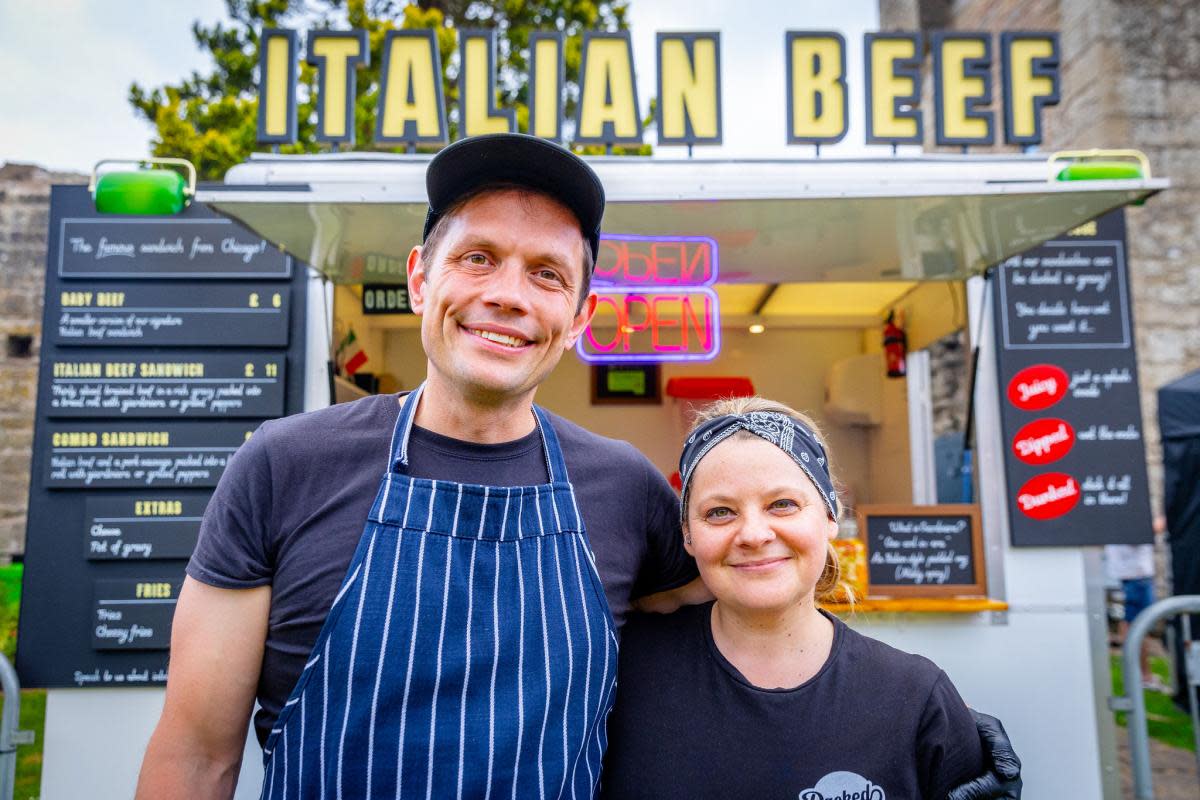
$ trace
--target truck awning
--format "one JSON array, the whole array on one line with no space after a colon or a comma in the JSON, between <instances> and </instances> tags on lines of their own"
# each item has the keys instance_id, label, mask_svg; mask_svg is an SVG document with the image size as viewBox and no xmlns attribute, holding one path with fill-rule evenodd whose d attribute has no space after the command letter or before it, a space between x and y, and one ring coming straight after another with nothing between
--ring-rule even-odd
<instances>
[{"instance_id":1,"label":"truck awning","mask_svg":"<svg viewBox=\"0 0 1200 800\"><path fill-rule=\"evenodd\" d=\"M683 160L623 157L588 158L606 186L609 201L602 228L609 233L710 236L719 244L721 284L764 284L939 281L963 279L1114 208L1139 201L1169 186L1165 179L1053 182L1044 156L929 156L915 158L774 160ZM431 156L349 153L312 156L258 155L230 170L223 185L199 188L195 199L242 223L339 283L360 284L367 259L381 256L403 260L420 237L425 213L424 171Z\"/></svg>"}]
</instances>

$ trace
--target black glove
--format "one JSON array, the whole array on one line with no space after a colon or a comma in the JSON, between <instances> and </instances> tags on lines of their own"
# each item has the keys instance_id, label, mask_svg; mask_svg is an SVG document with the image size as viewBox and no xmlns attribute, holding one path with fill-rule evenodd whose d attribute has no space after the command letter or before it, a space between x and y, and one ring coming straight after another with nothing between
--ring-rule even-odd
<instances>
[{"instance_id":1,"label":"black glove","mask_svg":"<svg viewBox=\"0 0 1200 800\"><path fill-rule=\"evenodd\" d=\"M999 719L973 710L970 710L976 723L984 749L986 759L991 765L990 770L983 775L951 791L947 800L1019 800L1021 792L1020 762Z\"/></svg>"}]
</instances>

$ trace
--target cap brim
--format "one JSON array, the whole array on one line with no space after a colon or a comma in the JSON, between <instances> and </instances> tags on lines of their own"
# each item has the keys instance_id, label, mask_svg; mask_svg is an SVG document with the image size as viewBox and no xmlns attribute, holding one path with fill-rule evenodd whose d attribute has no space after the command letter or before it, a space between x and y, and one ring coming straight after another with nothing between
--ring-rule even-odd
<instances>
[{"instance_id":1,"label":"cap brim","mask_svg":"<svg viewBox=\"0 0 1200 800\"><path fill-rule=\"evenodd\" d=\"M509 183L525 186L553 197L574 213L595 256L605 200L603 187L597 175L582 159L559 145L537 137L512 132L471 137L457 141L440 151L430 163L426 175L429 209L424 232L426 237L439 217L461 198L488 184Z\"/></svg>"}]
</instances>

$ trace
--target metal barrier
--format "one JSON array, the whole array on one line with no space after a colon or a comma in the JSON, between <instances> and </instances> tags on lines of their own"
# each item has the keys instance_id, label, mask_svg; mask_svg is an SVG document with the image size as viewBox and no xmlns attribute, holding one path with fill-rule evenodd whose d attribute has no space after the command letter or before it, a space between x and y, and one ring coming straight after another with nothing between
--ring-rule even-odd
<instances>
[{"instance_id":1,"label":"metal barrier","mask_svg":"<svg viewBox=\"0 0 1200 800\"><path fill-rule=\"evenodd\" d=\"M3 703L0 712L0 800L11 800L14 790L17 746L21 744L29 744L33 742L33 731L23 731L19 729L21 695L18 675L5 655L0 654L0 685L3 691Z\"/></svg>"},{"instance_id":2,"label":"metal barrier","mask_svg":"<svg viewBox=\"0 0 1200 800\"><path fill-rule=\"evenodd\" d=\"M1200 684L1200 643L1192 640L1188 614L1200 612L1200 595L1172 597L1156 602L1139 613L1130 625L1122 652L1124 686L1125 696L1111 698L1110 707L1115 711L1126 711L1130 713L1127 723L1129 735L1135 800L1153 800L1153 793L1146 707L1143 692L1140 653L1143 639L1160 619L1182 614L1182 644L1185 654L1186 674L1175 678L1185 682L1194 734L1197 742L1198 776L1200 778L1200 704L1197 699L1197 688Z\"/></svg>"}]
</instances>

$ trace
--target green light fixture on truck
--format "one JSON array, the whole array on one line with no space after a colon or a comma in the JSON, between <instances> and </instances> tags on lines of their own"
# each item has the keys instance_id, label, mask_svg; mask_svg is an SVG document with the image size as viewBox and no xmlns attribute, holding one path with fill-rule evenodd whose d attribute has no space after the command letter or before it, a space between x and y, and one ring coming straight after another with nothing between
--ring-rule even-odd
<instances>
[{"instance_id":1,"label":"green light fixture on truck","mask_svg":"<svg viewBox=\"0 0 1200 800\"><path fill-rule=\"evenodd\" d=\"M1049 160L1052 171L1052 179L1059 181L1112 180L1142 180L1152 178L1148 158L1140 151L1131 149L1117 150L1092 149L1094 150L1063 151L1053 154ZM1060 162L1067 162L1061 166Z\"/></svg>"},{"instance_id":2,"label":"green light fixture on truck","mask_svg":"<svg viewBox=\"0 0 1200 800\"><path fill-rule=\"evenodd\" d=\"M89 185L97 210L102 213L134 215L172 215L181 212L195 194L196 170L189 161L175 158L148 158L139 160L104 160L96 164ZM134 165L136 169L115 169L101 173L101 166L112 164Z\"/></svg>"}]
</instances>

